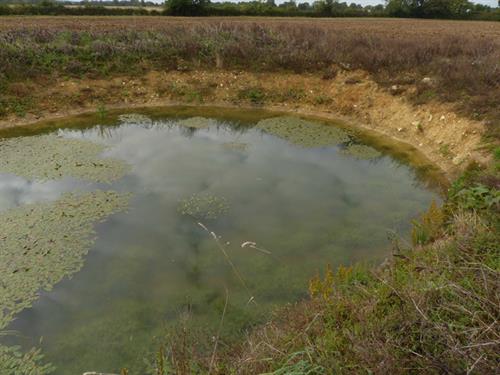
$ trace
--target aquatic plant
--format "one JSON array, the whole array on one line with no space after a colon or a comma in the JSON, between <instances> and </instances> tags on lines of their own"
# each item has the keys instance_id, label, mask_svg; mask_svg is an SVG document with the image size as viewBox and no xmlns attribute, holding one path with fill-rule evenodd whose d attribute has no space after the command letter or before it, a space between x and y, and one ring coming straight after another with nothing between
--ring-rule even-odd
<instances>
[{"instance_id":1,"label":"aquatic plant","mask_svg":"<svg viewBox=\"0 0 500 375\"><path fill-rule=\"evenodd\" d=\"M375 149L369 146L358 144L352 144L347 147L341 151L344 154L352 156L358 159L363 159L368 160L377 158L381 156L381 153Z\"/></svg>"},{"instance_id":2,"label":"aquatic plant","mask_svg":"<svg viewBox=\"0 0 500 375\"><path fill-rule=\"evenodd\" d=\"M203 129L207 128L211 125L212 121L212 120L203 117L195 116L197 117L193 117L185 119L178 120L177 123L180 127L181 126L194 129Z\"/></svg>"},{"instance_id":3,"label":"aquatic plant","mask_svg":"<svg viewBox=\"0 0 500 375\"><path fill-rule=\"evenodd\" d=\"M281 117L275 117L262 120L257 123L256 127L268 133L286 140L291 143L301 147L309 148L329 146L344 143L350 140L348 133L343 130L336 127L320 124L315 122L309 121L294 117L286 116Z\"/></svg>"},{"instance_id":4,"label":"aquatic plant","mask_svg":"<svg viewBox=\"0 0 500 375\"><path fill-rule=\"evenodd\" d=\"M21 353L20 347L9 347L0 345L0 374L5 375L18 375L23 374L44 375L53 373L54 369L52 365L43 363L43 356L39 349L33 349L26 353Z\"/></svg>"},{"instance_id":5,"label":"aquatic plant","mask_svg":"<svg viewBox=\"0 0 500 375\"><path fill-rule=\"evenodd\" d=\"M122 161L111 158L103 158L99 156L107 147L90 141L64 138L56 135L42 135L40 136L12 138L0 141L0 172L10 173L30 179L43 180L57 179L66 176L107 183L122 177L128 170L128 165Z\"/></svg>"},{"instance_id":6,"label":"aquatic plant","mask_svg":"<svg viewBox=\"0 0 500 375\"><path fill-rule=\"evenodd\" d=\"M136 113L131 113L127 114L123 114L118 117L119 121L124 124L141 125L152 125L153 122L152 119L145 115L140 114Z\"/></svg>"},{"instance_id":7,"label":"aquatic plant","mask_svg":"<svg viewBox=\"0 0 500 375\"><path fill-rule=\"evenodd\" d=\"M237 142L226 142L222 144L223 147L229 150L241 151L245 151L248 149L248 145L247 143Z\"/></svg>"},{"instance_id":8,"label":"aquatic plant","mask_svg":"<svg viewBox=\"0 0 500 375\"><path fill-rule=\"evenodd\" d=\"M60 199L54 202L44 202L26 205L7 210L0 215L0 227L2 231L0 238L0 307L0 329L4 329L17 313L30 306L37 298L40 290L49 290L64 277L77 272L83 264L83 258L93 243L93 225L115 212L123 210L128 204L128 195L120 194L110 191L97 191L80 195L71 193L63 195Z\"/></svg>"},{"instance_id":9,"label":"aquatic plant","mask_svg":"<svg viewBox=\"0 0 500 375\"><path fill-rule=\"evenodd\" d=\"M201 194L193 194L191 197L181 200L178 209L181 214L190 216L198 220L215 219L224 214L228 211L229 207L228 203L224 198L209 194L199 193Z\"/></svg>"}]
</instances>

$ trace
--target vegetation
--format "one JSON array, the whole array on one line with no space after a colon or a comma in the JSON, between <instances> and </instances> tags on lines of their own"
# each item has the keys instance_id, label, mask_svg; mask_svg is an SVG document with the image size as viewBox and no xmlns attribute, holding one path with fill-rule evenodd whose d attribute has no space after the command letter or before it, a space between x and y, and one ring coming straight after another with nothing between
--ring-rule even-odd
<instances>
[{"instance_id":1,"label":"vegetation","mask_svg":"<svg viewBox=\"0 0 500 375\"><path fill-rule=\"evenodd\" d=\"M24 205L1 212L0 218L3 234L0 240L0 270L3 276L0 292L0 336L17 314L32 305L38 298L41 290L49 290L64 278L78 272L82 266L84 258L92 244L95 235L94 224L104 220L115 212L123 211L128 205L129 196L111 191L96 191L84 194L67 193L55 202L44 202ZM23 354L19 347L8 347L0 344L0 373L8 375L27 374L46 374L52 372L53 366L43 364L44 360L39 350L32 350ZM67 251L70 243L72 251Z\"/></svg>"},{"instance_id":2,"label":"vegetation","mask_svg":"<svg viewBox=\"0 0 500 375\"><path fill-rule=\"evenodd\" d=\"M335 127L322 125L322 124L304 120L296 117L286 116L266 119L259 121L256 127L267 133L274 135L286 140L291 143L304 148L315 147L325 147L325 146L341 144L350 141L349 135L341 129Z\"/></svg>"},{"instance_id":3,"label":"vegetation","mask_svg":"<svg viewBox=\"0 0 500 375\"><path fill-rule=\"evenodd\" d=\"M166 0L164 12L155 3L135 0L127 1L85 1L81 3L68 1L58 2L51 0L0 0L0 15L133 15L157 15L161 14L179 16L277 16L300 17L402 17L425 18L470 19L500 20L500 11L485 5L475 4L467 0L389 0L386 5L364 6L354 3L340 2L336 0L318 0L311 3L305 1L298 3L292 0L277 5L274 0L269 0L265 2L252 1L212 3L206 0Z\"/></svg>"},{"instance_id":4,"label":"vegetation","mask_svg":"<svg viewBox=\"0 0 500 375\"><path fill-rule=\"evenodd\" d=\"M109 183L122 177L128 172L129 166L120 160L100 157L100 155L107 147L88 141L73 139L66 139L52 135L43 135L34 137L14 138L0 141L0 173L10 173L30 179L34 179L43 181L61 178L67 176L99 182Z\"/></svg>"},{"instance_id":5,"label":"vegetation","mask_svg":"<svg viewBox=\"0 0 500 375\"><path fill-rule=\"evenodd\" d=\"M108 78L115 75L140 75L151 70L207 70L288 71L317 73L325 78L334 77L338 71L361 69L370 73L377 82L387 87L394 85L414 85L416 90L409 90L406 95L417 104L436 99L456 103L460 110L476 118L486 118L493 122L500 120L500 75L497 70L500 57L500 33L497 24L463 23L452 23L443 28L440 22L393 21L381 20L368 22L351 20L341 22L289 20L227 20L210 19L182 21L160 18L134 18L135 26L132 31L126 26L132 21L123 17L102 22L97 18L81 20L77 23L68 18L13 20L5 17L0 26L0 116L15 113L21 116L36 104L31 99L30 81L49 82L67 77L90 78ZM241 95L255 103L266 100L266 94L258 87L242 90ZM201 96L197 92L183 94L196 102ZM171 90L183 90L172 81ZM299 91L286 94L296 97L301 95ZM499 130L492 125L490 131L494 133Z\"/></svg>"}]
</instances>

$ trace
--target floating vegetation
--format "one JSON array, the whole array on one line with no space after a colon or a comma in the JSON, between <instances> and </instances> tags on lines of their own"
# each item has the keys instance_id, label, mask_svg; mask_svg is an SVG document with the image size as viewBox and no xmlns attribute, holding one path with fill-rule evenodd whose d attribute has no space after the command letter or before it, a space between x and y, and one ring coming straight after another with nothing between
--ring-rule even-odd
<instances>
[{"instance_id":1,"label":"floating vegetation","mask_svg":"<svg viewBox=\"0 0 500 375\"><path fill-rule=\"evenodd\" d=\"M131 113L129 114L123 114L118 117L119 121L124 124L139 125L152 125L153 121L147 116L141 114L135 113Z\"/></svg>"},{"instance_id":2,"label":"floating vegetation","mask_svg":"<svg viewBox=\"0 0 500 375\"><path fill-rule=\"evenodd\" d=\"M123 210L128 206L129 195L108 191L95 191L95 192L78 195L72 193L63 195L60 199L54 202L45 202L25 205L3 212L0 217L0 283L0 330L5 328L18 312L31 306L38 296L39 290L49 290L64 277L77 272L82 266L84 257L93 243L94 230L93 225L115 212Z\"/></svg>"},{"instance_id":3,"label":"floating vegetation","mask_svg":"<svg viewBox=\"0 0 500 375\"><path fill-rule=\"evenodd\" d=\"M55 369L52 365L43 363L43 356L39 349L33 349L26 353L22 353L19 347L9 347L0 345L0 374L5 375L34 374L32 375L44 375L52 373Z\"/></svg>"},{"instance_id":4,"label":"floating vegetation","mask_svg":"<svg viewBox=\"0 0 500 375\"><path fill-rule=\"evenodd\" d=\"M198 220L215 219L224 214L229 210L229 206L225 198L220 197L209 194L193 194L191 197L181 200L178 209L179 212L184 215L189 215Z\"/></svg>"},{"instance_id":5,"label":"floating vegetation","mask_svg":"<svg viewBox=\"0 0 500 375\"><path fill-rule=\"evenodd\" d=\"M344 143L350 140L348 133L343 130L333 126L325 125L309 121L294 117L285 116L283 117L275 117L266 119L259 121L256 127L261 129L266 132L286 140L289 142L302 147L309 148L320 147Z\"/></svg>"},{"instance_id":6,"label":"floating vegetation","mask_svg":"<svg viewBox=\"0 0 500 375\"><path fill-rule=\"evenodd\" d=\"M369 146L357 144L351 144L346 148L342 150L342 153L353 156L354 157L358 159L361 159L368 160L377 158L381 156L381 153L375 149Z\"/></svg>"},{"instance_id":7,"label":"floating vegetation","mask_svg":"<svg viewBox=\"0 0 500 375\"><path fill-rule=\"evenodd\" d=\"M194 129L203 129L207 128L211 125L212 121L212 120L202 117L196 116L198 117L193 117L185 119L178 120L177 123L180 126L186 127Z\"/></svg>"},{"instance_id":8,"label":"floating vegetation","mask_svg":"<svg viewBox=\"0 0 500 375\"><path fill-rule=\"evenodd\" d=\"M122 161L110 158L103 158L99 156L107 146L84 140L64 138L56 135L42 135L37 136L6 139L0 141L0 172L10 173L30 179L45 180L57 179L66 176L107 183L120 178L128 172L128 165Z\"/></svg>"},{"instance_id":9,"label":"floating vegetation","mask_svg":"<svg viewBox=\"0 0 500 375\"><path fill-rule=\"evenodd\" d=\"M248 145L247 143L237 142L227 142L222 144L223 147L229 150L241 151L245 151L248 149Z\"/></svg>"}]
</instances>

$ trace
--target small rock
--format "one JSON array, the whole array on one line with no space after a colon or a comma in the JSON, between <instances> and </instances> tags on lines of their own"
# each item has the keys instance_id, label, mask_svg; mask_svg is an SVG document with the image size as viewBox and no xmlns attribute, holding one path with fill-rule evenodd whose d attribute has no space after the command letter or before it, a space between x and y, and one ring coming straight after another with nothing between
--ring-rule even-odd
<instances>
[{"instance_id":1,"label":"small rock","mask_svg":"<svg viewBox=\"0 0 500 375\"><path fill-rule=\"evenodd\" d=\"M424 77L421 82L424 84L429 85L430 85L434 82L433 81L430 77Z\"/></svg>"},{"instance_id":2,"label":"small rock","mask_svg":"<svg viewBox=\"0 0 500 375\"><path fill-rule=\"evenodd\" d=\"M397 95L402 93L406 90L401 86L397 85L392 85L390 89L390 93L393 95Z\"/></svg>"},{"instance_id":3,"label":"small rock","mask_svg":"<svg viewBox=\"0 0 500 375\"><path fill-rule=\"evenodd\" d=\"M443 114L440 118L440 121L444 121L445 120L445 116Z\"/></svg>"},{"instance_id":4,"label":"small rock","mask_svg":"<svg viewBox=\"0 0 500 375\"><path fill-rule=\"evenodd\" d=\"M403 130L403 128L397 128L398 133L399 132L402 132Z\"/></svg>"}]
</instances>

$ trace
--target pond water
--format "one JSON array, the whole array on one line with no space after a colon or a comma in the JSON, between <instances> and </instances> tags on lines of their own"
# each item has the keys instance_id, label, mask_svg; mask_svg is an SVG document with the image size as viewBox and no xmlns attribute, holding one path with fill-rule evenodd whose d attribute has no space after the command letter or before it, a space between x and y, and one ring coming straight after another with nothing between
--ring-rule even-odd
<instances>
[{"instance_id":1,"label":"pond water","mask_svg":"<svg viewBox=\"0 0 500 375\"><path fill-rule=\"evenodd\" d=\"M0 174L0 213L23 204L57 199L67 191L111 190L131 193L129 208L96 225L97 236L80 271L58 283L51 291L44 291L32 307L23 310L7 328L13 334L1 339L6 343L20 345L24 348L41 347L48 360L58 367L57 374L81 374L86 371L117 372L126 366L132 374L144 374L147 367L143 359L157 348L166 331L180 322L211 335L215 334L228 295L228 306L221 336L228 345L253 325L263 321L274 307L306 297L308 280L329 263L334 267L359 262L380 262L390 254L389 232L408 240L411 220L428 207L433 199L439 200L439 194L420 179L413 168L384 153L370 152L367 158L346 151L349 145L360 141L355 137L340 137L338 142L301 143L276 131L267 131L255 121L195 119L187 122L172 118L159 118L152 122L128 119L111 126L88 126L84 129L65 128L56 130L58 136L95 141L109 146L104 155L125 161L131 166L125 176L109 184L85 181L66 176L58 180L40 181L5 173Z\"/></svg>"}]
</instances>

